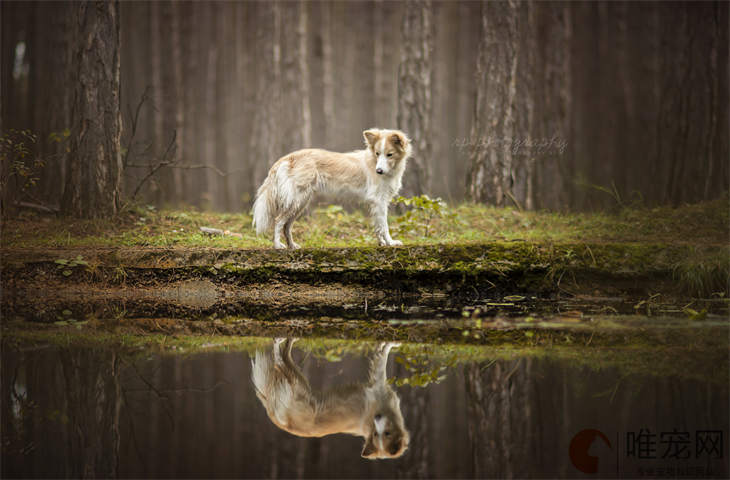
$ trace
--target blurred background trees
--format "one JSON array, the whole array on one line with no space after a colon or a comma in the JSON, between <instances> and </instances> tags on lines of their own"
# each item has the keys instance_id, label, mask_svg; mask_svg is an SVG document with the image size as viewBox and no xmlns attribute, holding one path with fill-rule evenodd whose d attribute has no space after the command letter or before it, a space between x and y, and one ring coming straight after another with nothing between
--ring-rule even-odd
<instances>
[{"instance_id":1,"label":"blurred background trees","mask_svg":"<svg viewBox=\"0 0 730 480\"><path fill-rule=\"evenodd\" d=\"M163 2L118 3L119 108L122 115L120 150L123 167L119 198L140 200L162 206L192 206L235 211L249 208L256 189L277 157L295 149L312 146L344 151L362 147L361 131L372 126L403 128L414 138L416 156L404 179L407 194L426 193L453 201L469 200L534 209L593 209L636 202L673 204L715 198L728 188L728 4L723 2L685 3L582 2L325 2ZM114 74L77 49L84 27L77 2L3 2L0 6L2 24L0 126L4 140L24 128L38 135L28 155L18 159L3 142L3 204L28 201L82 214L91 207L68 208L75 184L85 181L75 176L82 123L74 106L80 92L91 93L83 79L95 67ZM23 171L38 180L25 187L12 161L30 166L39 156L44 162ZM95 124L113 138L115 129L98 115ZM115 50L113 34L103 34L98 45ZM107 92L97 99L110 108L116 97ZM99 158L114 163L114 153L105 151ZM87 4L97 12L101 4Z\"/></svg>"}]
</instances>

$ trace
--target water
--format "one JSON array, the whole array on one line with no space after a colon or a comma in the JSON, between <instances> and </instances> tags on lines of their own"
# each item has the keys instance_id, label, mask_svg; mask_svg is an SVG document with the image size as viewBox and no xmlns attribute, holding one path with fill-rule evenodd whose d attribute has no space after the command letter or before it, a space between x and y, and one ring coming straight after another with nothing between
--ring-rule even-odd
<instances>
[{"instance_id":1,"label":"water","mask_svg":"<svg viewBox=\"0 0 730 480\"><path fill-rule=\"evenodd\" d=\"M2 352L2 477L235 478L360 478L607 477L728 478L729 403L727 348L718 352L670 347L611 349L491 349L429 345L404 345L390 353L388 376L396 380L402 414L411 439L408 450L398 459L371 461L360 457L364 439L342 433L318 438L300 438L275 427L256 396L251 379L251 359L256 349L270 349L271 339L252 339L249 350L178 354L98 347L68 347L22 344L5 345ZM314 389L364 380L375 342L302 340L294 345L293 356ZM589 456L598 458L594 475L580 471L593 468ZM652 362L662 358L661 369Z\"/></svg>"}]
</instances>

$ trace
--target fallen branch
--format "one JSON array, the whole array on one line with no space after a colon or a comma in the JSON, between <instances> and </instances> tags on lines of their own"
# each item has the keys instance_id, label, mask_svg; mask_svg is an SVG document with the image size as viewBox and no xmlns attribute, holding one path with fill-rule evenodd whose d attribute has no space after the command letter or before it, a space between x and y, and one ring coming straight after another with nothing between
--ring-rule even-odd
<instances>
[{"instance_id":1,"label":"fallen branch","mask_svg":"<svg viewBox=\"0 0 730 480\"><path fill-rule=\"evenodd\" d=\"M25 208L40 211L40 212L58 214L61 210L57 207L51 207L39 204L21 201L12 203L15 206L21 208Z\"/></svg>"},{"instance_id":2,"label":"fallen branch","mask_svg":"<svg viewBox=\"0 0 730 480\"><path fill-rule=\"evenodd\" d=\"M215 228L209 227L199 227L201 232L211 235L228 236L233 236L238 238L242 238L242 233L232 232L228 230L223 230Z\"/></svg>"}]
</instances>

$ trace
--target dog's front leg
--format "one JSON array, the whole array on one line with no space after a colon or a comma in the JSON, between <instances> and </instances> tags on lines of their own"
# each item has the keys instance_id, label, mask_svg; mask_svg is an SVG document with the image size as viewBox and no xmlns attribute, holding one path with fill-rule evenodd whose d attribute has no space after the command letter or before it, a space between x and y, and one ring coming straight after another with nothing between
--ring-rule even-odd
<instances>
[{"instance_id":1,"label":"dog's front leg","mask_svg":"<svg viewBox=\"0 0 730 480\"><path fill-rule=\"evenodd\" d=\"M376 235L381 246L395 246L402 245L401 241L392 239L389 232L387 213L388 206L387 202L377 202L371 205L371 213L373 218L373 222Z\"/></svg>"}]
</instances>

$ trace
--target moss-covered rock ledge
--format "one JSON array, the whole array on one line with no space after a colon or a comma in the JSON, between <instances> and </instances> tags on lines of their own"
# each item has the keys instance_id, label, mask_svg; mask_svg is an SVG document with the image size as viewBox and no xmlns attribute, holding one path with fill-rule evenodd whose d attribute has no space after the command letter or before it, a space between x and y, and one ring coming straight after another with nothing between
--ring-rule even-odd
<instances>
[{"instance_id":1,"label":"moss-covered rock ledge","mask_svg":"<svg viewBox=\"0 0 730 480\"><path fill-rule=\"evenodd\" d=\"M453 294L467 287L482 291L546 293L559 290L639 295L662 292L678 295L705 297L728 294L730 259L727 246L647 243L531 243L519 241L500 241L488 243L461 245L440 244L391 248L373 247L304 249L295 251L280 251L269 249L174 248L41 248L4 250L1 257L3 281L10 290L39 281L48 289L73 284L143 286L205 278L214 284L236 289L274 282L308 285L338 284L363 286L377 290L408 292L434 292Z\"/></svg>"}]
</instances>

